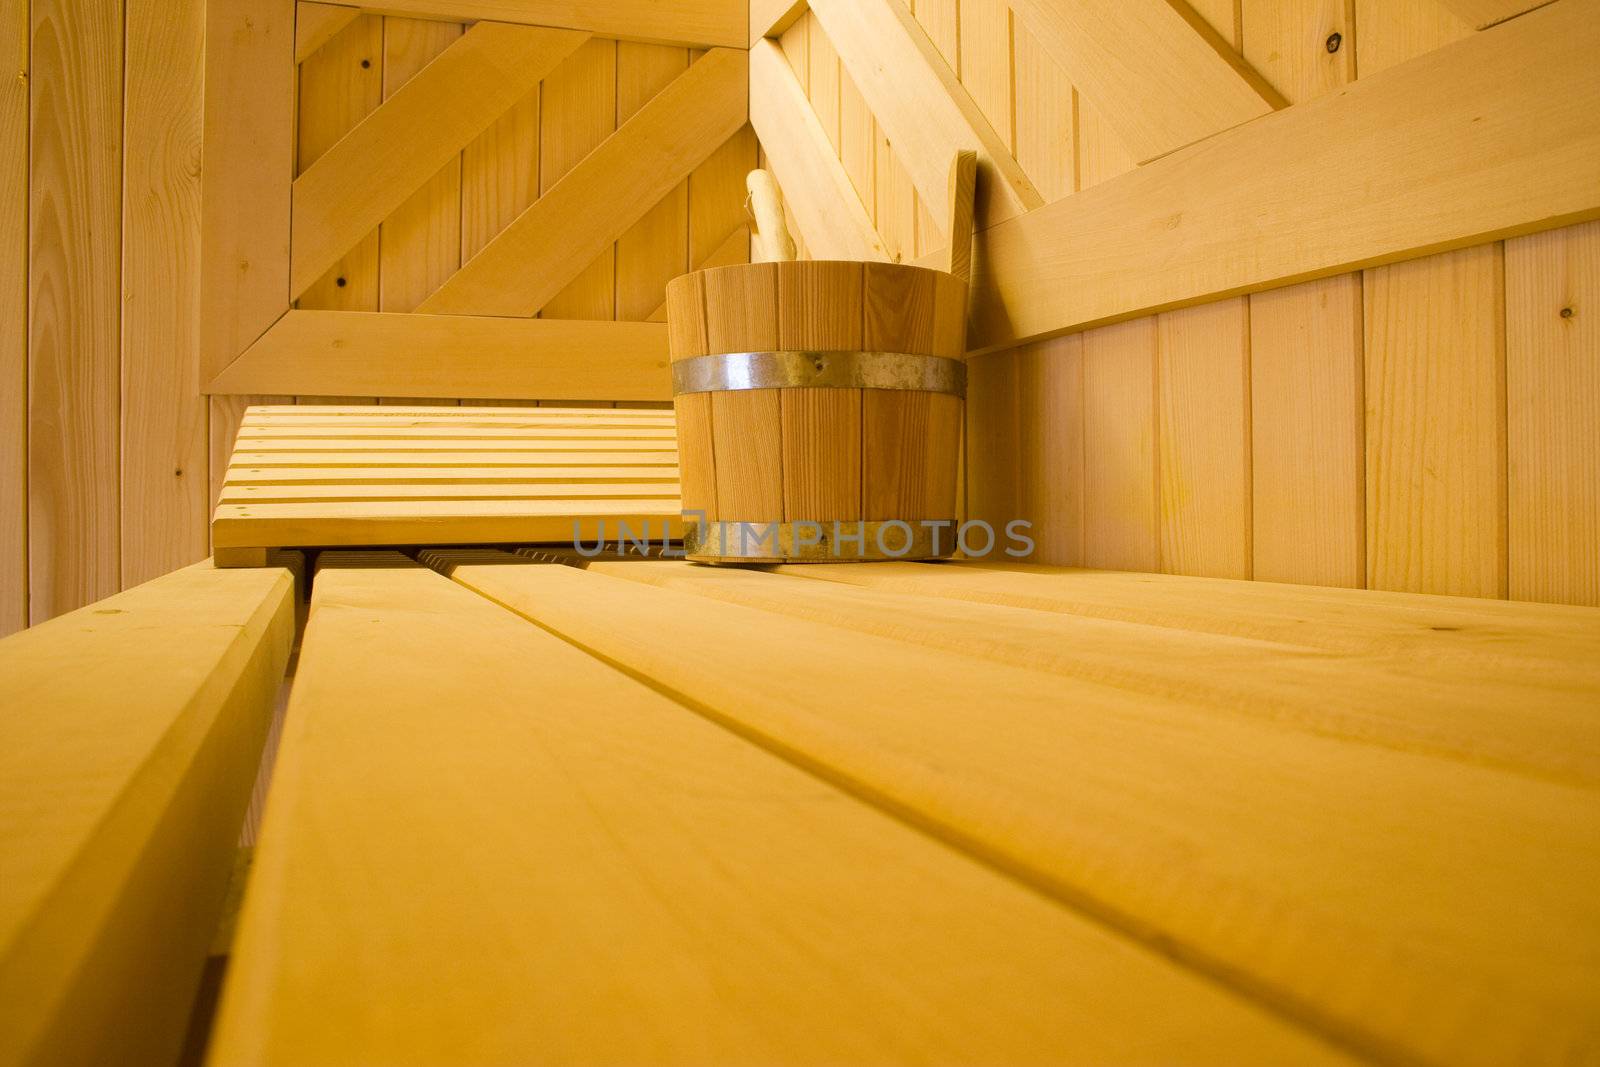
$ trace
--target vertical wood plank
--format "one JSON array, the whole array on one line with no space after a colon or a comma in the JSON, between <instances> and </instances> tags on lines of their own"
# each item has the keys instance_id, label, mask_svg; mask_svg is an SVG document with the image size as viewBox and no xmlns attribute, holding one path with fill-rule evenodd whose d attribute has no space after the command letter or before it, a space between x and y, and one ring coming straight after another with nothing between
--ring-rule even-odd
<instances>
[{"instance_id":1,"label":"vertical wood plank","mask_svg":"<svg viewBox=\"0 0 1600 1067\"><path fill-rule=\"evenodd\" d=\"M1357 48L1348 0L1241 0L1241 19L1244 56L1247 62L1292 104L1320 97L1353 80Z\"/></svg>"},{"instance_id":2,"label":"vertical wood plank","mask_svg":"<svg viewBox=\"0 0 1600 1067\"><path fill-rule=\"evenodd\" d=\"M887 252L896 261L909 260L917 255L917 197L909 173L894 154L892 145L881 129L875 126L874 172L876 183L876 203L874 214L876 225Z\"/></svg>"},{"instance_id":3,"label":"vertical wood plank","mask_svg":"<svg viewBox=\"0 0 1600 1067\"><path fill-rule=\"evenodd\" d=\"M0 0L0 638L27 626L27 411L29 207L29 0Z\"/></svg>"},{"instance_id":4,"label":"vertical wood plank","mask_svg":"<svg viewBox=\"0 0 1600 1067\"><path fill-rule=\"evenodd\" d=\"M1361 277L1352 273L1250 296L1253 559L1254 577L1261 580L1359 588L1365 583L1365 525Z\"/></svg>"},{"instance_id":5,"label":"vertical wood plank","mask_svg":"<svg viewBox=\"0 0 1600 1067\"><path fill-rule=\"evenodd\" d=\"M1502 248L1493 244L1366 271L1364 285L1367 537L1368 584L1371 588L1488 597L1506 596L1506 437Z\"/></svg>"},{"instance_id":6,"label":"vertical wood plank","mask_svg":"<svg viewBox=\"0 0 1600 1067\"><path fill-rule=\"evenodd\" d=\"M861 518L863 483L863 415L860 389L787 389L780 392L784 520L825 522ZM778 277L778 348L788 350L859 350L872 347L872 325L881 310L875 306L863 307L863 266L842 267L833 263L806 263L783 269ZM866 342L862 319L868 319Z\"/></svg>"},{"instance_id":7,"label":"vertical wood plank","mask_svg":"<svg viewBox=\"0 0 1600 1067\"><path fill-rule=\"evenodd\" d=\"M841 64L836 50L815 18L808 14L809 30L807 59L809 72L806 83L808 99L836 154L840 151L840 94Z\"/></svg>"},{"instance_id":8,"label":"vertical wood plank","mask_svg":"<svg viewBox=\"0 0 1600 1067\"><path fill-rule=\"evenodd\" d=\"M383 95L383 17L362 14L301 65L297 143L297 173L302 173L324 152L381 103ZM364 238L300 296L298 306L302 308L373 311L379 308L379 236L376 230Z\"/></svg>"},{"instance_id":9,"label":"vertical wood plank","mask_svg":"<svg viewBox=\"0 0 1600 1067\"><path fill-rule=\"evenodd\" d=\"M541 196L585 156L615 131L617 123L617 41L592 39L578 49L544 80L540 133L540 188ZM541 317L609 320L615 318L615 245L604 251L539 312Z\"/></svg>"},{"instance_id":10,"label":"vertical wood plank","mask_svg":"<svg viewBox=\"0 0 1600 1067\"><path fill-rule=\"evenodd\" d=\"M859 89L841 66L839 92L840 160L870 218L876 223L876 189L875 160L876 123Z\"/></svg>"},{"instance_id":11,"label":"vertical wood plank","mask_svg":"<svg viewBox=\"0 0 1600 1067\"><path fill-rule=\"evenodd\" d=\"M31 176L30 199L28 501L30 619L36 623L115 593L119 587L119 366L123 12L120 0L34 0L31 6Z\"/></svg>"},{"instance_id":12,"label":"vertical wood plank","mask_svg":"<svg viewBox=\"0 0 1600 1067\"><path fill-rule=\"evenodd\" d=\"M666 283L688 269L688 180L673 189L621 236L616 243L615 318L636 322L645 319L662 303ZM689 54L687 49L625 42L617 43L617 116L619 123L626 120L689 66Z\"/></svg>"},{"instance_id":13,"label":"vertical wood plank","mask_svg":"<svg viewBox=\"0 0 1600 1067\"><path fill-rule=\"evenodd\" d=\"M1251 578L1250 379L1246 299L1237 298L1158 315L1159 451L1162 570L1169 573L1245 579Z\"/></svg>"},{"instance_id":14,"label":"vertical wood plank","mask_svg":"<svg viewBox=\"0 0 1600 1067\"><path fill-rule=\"evenodd\" d=\"M688 180L688 234L690 265L694 270L711 265L710 259L731 240L733 244L731 263L749 262L749 234L743 206L746 174L757 165L757 144L753 130L746 124L692 172Z\"/></svg>"},{"instance_id":15,"label":"vertical wood plank","mask_svg":"<svg viewBox=\"0 0 1600 1067\"><path fill-rule=\"evenodd\" d=\"M712 420L712 394L703 392L678 395L674 398L682 505L685 511L702 511L706 520L716 520L719 515L716 491L714 442ZM670 282L667 290L669 359L677 361L707 354L703 275L691 274Z\"/></svg>"},{"instance_id":16,"label":"vertical wood plank","mask_svg":"<svg viewBox=\"0 0 1600 1067\"><path fill-rule=\"evenodd\" d=\"M1007 523L1018 516L1020 433L1018 403L1018 359L1016 349L974 357L968 360L965 464L967 518L989 523L999 536Z\"/></svg>"},{"instance_id":17,"label":"vertical wood plank","mask_svg":"<svg viewBox=\"0 0 1600 1067\"><path fill-rule=\"evenodd\" d=\"M1038 43L1025 27L1013 21L1014 78L1015 82L1015 151L1017 160L1047 203L1069 195L1076 190L1076 135L1073 104L1074 89L1062 68Z\"/></svg>"},{"instance_id":18,"label":"vertical wood plank","mask_svg":"<svg viewBox=\"0 0 1600 1067\"><path fill-rule=\"evenodd\" d=\"M1005 0L960 0L958 23L960 64L959 73L961 82L1005 145L1014 150L1012 98L1011 37L1011 11Z\"/></svg>"},{"instance_id":19,"label":"vertical wood plank","mask_svg":"<svg viewBox=\"0 0 1600 1067\"><path fill-rule=\"evenodd\" d=\"M1083 335L1072 335L1030 345L1019 350L1018 383L1020 433L1019 516L1032 523L1031 535L1036 545L1032 563L1075 566L1083 564L1084 510Z\"/></svg>"},{"instance_id":20,"label":"vertical wood plank","mask_svg":"<svg viewBox=\"0 0 1600 1067\"><path fill-rule=\"evenodd\" d=\"M200 170L205 9L203 0L126 0L123 199L121 405L122 409L121 582L124 589L193 563L207 554L207 403L194 387L200 375L199 318Z\"/></svg>"},{"instance_id":21,"label":"vertical wood plank","mask_svg":"<svg viewBox=\"0 0 1600 1067\"><path fill-rule=\"evenodd\" d=\"M862 517L869 520L898 519L911 522L953 518L940 487L941 430L935 424L935 395L928 393L866 389L862 394ZM940 351L937 324L938 276L920 271L913 272L881 264L868 264L865 269L863 348L869 351L891 351L951 356Z\"/></svg>"},{"instance_id":22,"label":"vertical wood plank","mask_svg":"<svg viewBox=\"0 0 1600 1067\"><path fill-rule=\"evenodd\" d=\"M1137 162L1092 102L1077 93L1076 121L1078 154L1079 189L1087 189L1133 169Z\"/></svg>"},{"instance_id":23,"label":"vertical wood plank","mask_svg":"<svg viewBox=\"0 0 1600 1067\"><path fill-rule=\"evenodd\" d=\"M1085 332L1083 336L1084 532L1084 565L1137 572L1159 570L1157 436L1157 336L1154 316Z\"/></svg>"},{"instance_id":24,"label":"vertical wood plank","mask_svg":"<svg viewBox=\"0 0 1600 1067\"><path fill-rule=\"evenodd\" d=\"M1600 606L1600 222L1596 222L1511 240L1505 244L1506 277L1509 522L1510 598Z\"/></svg>"},{"instance_id":25,"label":"vertical wood plank","mask_svg":"<svg viewBox=\"0 0 1600 1067\"><path fill-rule=\"evenodd\" d=\"M914 16L945 59L951 70L960 73L961 69L961 36L959 28L960 9L958 0L912 0L911 5Z\"/></svg>"},{"instance_id":26,"label":"vertical wood plank","mask_svg":"<svg viewBox=\"0 0 1600 1067\"><path fill-rule=\"evenodd\" d=\"M539 132L541 85L536 87L464 148L461 159L462 179L461 261L465 262L538 198L539 186Z\"/></svg>"},{"instance_id":27,"label":"vertical wood plank","mask_svg":"<svg viewBox=\"0 0 1600 1067\"><path fill-rule=\"evenodd\" d=\"M1394 3L1389 0L1354 0L1357 49L1357 73L1361 78L1369 76L1468 36L1474 29L1438 3Z\"/></svg>"},{"instance_id":28,"label":"vertical wood plank","mask_svg":"<svg viewBox=\"0 0 1600 1067\"><path fill-rule=\"evenodd\" d=\"M716 495L719 518L725 521L764 523L781 520L784 515L781 406L779 389L757 389L712 394L713 447L717 463ZM710 272L704 278L708 353L772 350L778 348L778 288L776 268L770 264Z\"/></svg>"},{"instance_id":29,"label":"vertical wood plank","mask_svg":"<svg viewBox=\"0 0 1600 1067\"><path fill-rule=\"evenodd\" d=\"M380 225L379 310L410 312L461 266L461 164L460 156L448 162ZM383 19L382 95L386 99L461 35L462 27L457 23L390 17Z\"/></svg>"}]
</instances>

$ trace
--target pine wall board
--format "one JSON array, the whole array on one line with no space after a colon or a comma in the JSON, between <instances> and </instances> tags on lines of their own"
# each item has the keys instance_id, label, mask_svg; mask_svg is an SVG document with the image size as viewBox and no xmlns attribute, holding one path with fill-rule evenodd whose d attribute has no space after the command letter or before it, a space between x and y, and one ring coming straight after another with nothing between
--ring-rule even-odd
<instances>
[{"instance_id":1,"label":"pine wall board","mask_svg":"<svg viewBox=\"0 0 1600 1067\"><path fill-rule=\"evenodd\" d=\"M0 139L0 637L27 626L28 547L27 542L27 410L29 215L29 70L30 38L27 0L0 0Z\"/></svg>"}]
</instances>

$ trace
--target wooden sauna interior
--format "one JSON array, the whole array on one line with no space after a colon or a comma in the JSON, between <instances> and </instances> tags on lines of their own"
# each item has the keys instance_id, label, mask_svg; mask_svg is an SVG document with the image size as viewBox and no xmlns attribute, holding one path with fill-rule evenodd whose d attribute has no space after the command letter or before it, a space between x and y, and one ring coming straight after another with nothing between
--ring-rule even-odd
<instances>
[{"instance_id":1,"label":"wooden sauna interior","mask_svg":"<svg viewBox=\"0 0 1600 1067\"><path fill-rule=\"evenodd\" d=\"M1600 0L235 0L0 0L0 1064L1303 1064L1464 1065L1600 1063L1600 48ZM622 515L678 528L680 464L668 364L667 284L685 273L751 261L746 174L771 171L801 259L945 264L952 155L978 152L958 517L1032 526L1031 558L731 569L576 550L560 531ZM754 470L778 469L783 433L727 422L710 439Z\"/></svg>"}]
</instances>

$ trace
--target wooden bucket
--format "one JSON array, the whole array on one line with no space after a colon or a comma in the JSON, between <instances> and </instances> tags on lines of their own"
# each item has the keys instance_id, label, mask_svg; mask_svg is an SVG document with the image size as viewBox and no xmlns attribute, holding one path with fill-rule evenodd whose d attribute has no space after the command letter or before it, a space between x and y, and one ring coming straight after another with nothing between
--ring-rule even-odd
<instances>
[{"instance_id":1,"label":"wooden bucket","mask_svg":"<svg viewBox=\"0 0 1600 1067\"><path fill-rule=\"evenodd\" d=\"M966 282L946 272L889 263L790 261L719 267L682 276L668 285L668 317L684 510L704 513L704 523L687 522L686 551L691 559L715 562L901 560L947 558L956 548L957 490L963 407Z\"/></svg>"}]
</instances>

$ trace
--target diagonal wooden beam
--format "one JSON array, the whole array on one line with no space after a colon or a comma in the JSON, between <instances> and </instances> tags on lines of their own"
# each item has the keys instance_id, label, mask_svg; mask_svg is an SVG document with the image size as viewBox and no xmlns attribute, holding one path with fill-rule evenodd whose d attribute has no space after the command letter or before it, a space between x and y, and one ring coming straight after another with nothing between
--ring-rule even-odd
<instances>
[{"instance_id":1,"label":"diagonal wooden beam","mask_svg":"<svg viewBox=\"0 0 1600 1067\"><path fill-rule=\"evenodd\" d=\"M582 30L599 37L652 43L702 47L746 47L747 0L539 0L372 0L361 3L362 10L460 22L484 20Z\"/></svg>"},{"instance_id":2,"label":"diagonal wooden beam","mask_svg":"<svg viewBox=\"0 0 1600 1067\"><path fill-rule=\"evenodd\" d=\"M807 0L749 0L748 18L749 22L749 46L753 48L762 38L779 36L793 25L807 10Z\"/></svg>"},{"instance_id":3,"label":"diagonal wooden beam","mask_svg":"<svg viewBox=\"0 0 1600 1067\"><path fill-rule=\"evenodd\" d=\"M205 101L203 133L204 157L201 203L200 382L206 381L271 326L290 305L290 180L292 176L295 84L293 0L210 0L206 7Z\"/></svg>"},{"instance_id":4,"label":"diagonal wooden beam","mask_svg":"<svg viewBox=\"0 0 1600 1067\"><path fill-rule=\"evenodd\" d=\"M563 177L418 307L419 311L438 314L533 315L614 240L673 189L747 121L747 60L743 50L715 49L702 56Z\"/></svg>"},{"instance_id":5,"label":"diagonal wooden beam","mask_svg":"<svg viewBox=\"0 0 1600 1067\"><path fill-rule=\"evenodd\" d=\"M779 46L771 40L760 40L750 50L750 118L810 255L815 258L886 261L890 258L868 214Z\"/></svg>"},{"instance_id":6,"label":"diagonal wooden beam","mask_svg":"<svg viewBox=\"0 0 1600 1067\"><path fill-rule=\"evenodd\" d=\"M811 8L905 168L930 215L937 221L948 218L950 160L962 149L977 151L981 176L977 217L987 226L1042 205L1044 200L1013 158L1005 140L998 135L919 24L899 0L812 0Z\"/></svg>"},{"instance_id":7,"label":"diagonal wooden beam","mask_svg":"<svg viewBox=\"0 0 1600 1067\"><path fill-rule=\"evenodd\" d=\"M295 18L295 63L302 63L358 17L361 13L360 8L306 0L301 0L296 5Z\"/></svg>"},{"instance_id":8,"label":"diagonal wooden beam","mask_svg":"<svg viewBox=\"0 0 1600 1067\"><path fill-rule=\"evenodd\" d=\"M481 22L471 28L317 160L293 185L292 292L301 294L450 160L520 99L589 37L583 32Z\"/></svg>"},{"instance_id":9,"label":"diagonal wooden beam","mask_svg":"<svg viewBox=\"0 0 1600 1067\"><path fill-rule=\"evenodd\" d=\"M665 327L661 324L428 315L424 314L295 310L285 316L205 387L207 393L409 397L466 396L503 399L664 400L671 399Z\"/></svg>"},{"instance_id":10,"label":"diagonal wooden beam","mask_svg":"<svg viewBox=\"0 0 1600 1067\"><path fill-rule=\"evenodd\" d=\"M1116 130L1129 150L1141 163L1286 106L1287 101L1258 74L1183 0L1011 0L1013 11Z\"/></svg>"},{"instance_id":11,"label":"diagonal wooden beam","mask_svg":"<svg viewBox=\"0 0 1600 1067\"><path fill-rule=\"evenodd\" d=\"M1517 16L1553 0L1437 0L1442 6L1476 29L1484 28Z\"/></svg>"},{"instance_id":12,"label":"diagonal wooden beam","mask_svg":"<svg viewBox=\"0 0 1600 1067\"><path fill-rule=\"evenodd\" d=\"M1561 0L1328 95L1248 124L986 231L977 241L970 348L989 350L1155 312L1600 218L1600 80L1595 77L1594 56L1600 53L1600 25L1593 0Z\"/></svg>"}]
</instances>

